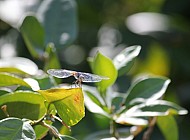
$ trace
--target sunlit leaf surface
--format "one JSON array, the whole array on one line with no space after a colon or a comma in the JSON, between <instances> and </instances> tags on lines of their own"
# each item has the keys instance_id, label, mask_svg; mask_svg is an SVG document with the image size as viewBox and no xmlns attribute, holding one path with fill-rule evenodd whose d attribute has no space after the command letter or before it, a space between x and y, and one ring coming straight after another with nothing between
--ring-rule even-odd
<instances>
[{"instance_id":1,"label":"sunlit leaf surface","mask_svg":"<svg viewBox=\"0 0 190 140\"><path fill-rule=\"evenodd\" d=\"M31 86L21 78L18 77L12 74L6 73L0 73L0 86L4 86L19 85L29 87Z\"/></svg>"},{"instance_id":2,"label":"sunlit leaf surface","mask_svg":"<svg viewBox=\"0 0 190 140\"><path fill-rule=\"evenodd\" d=\"M114 118L116 122L117 123L121 124L125 124L126 126L126 124L133 125L148 125L148 120L141 118L130 117L126 117L126 115L124 114L119 115L117 118L117 116Z\"/></svg>"},{"instance_id":3,"label":"sunlit leaf surface","mask_svg":"<svg viewBox=\"0 0 190 140\"><path fill-rule=\"evenodd\" d=\"M13 57L9 58L4 58L0 59L0 72L7 72L21 74L28 74L33 75L37 74L38 70L38 66L33 62L29 59L21 57Z\"/></svg>"},{"instance_id":4,"label":"sunlit leaf surface","mask_svg":"<svg viewBox=\"0 0 190 140\"><path fill-rule=\"evenodd\" d=\"M37 91L42 94L49 103L53 103L56 109L58 114L63 121L69 126L75 125L77 123L83 118L85 114L84 101L83 93L81 88L72 88L68 89L59 88L55 89L43 90Z\"/></svg>"},{"instance_id":5,"label":"sunlit leaf surface","mask_svg":"<svg viewBox=\"0 0 190 140\"><path fill-rule=\"evenodd\" d=\"M134 46L128 47L119 53L113 60L113 62L115 66L118 71L118 75L126 74L132 67L134 62L133 61L140 52L141 48L141 46L136 46L138 45Z\"/></svg>"},{"instance_id":6,"label":"sunlit leaf surface","mask_svg":"<svg viewBox=\"0 0 190 140\"><path fill-rule=\"evenodd\" d=\"M112 85L115 81L117 77L117 71L114 65L111 60L100 53L98 53L94 59L92 65L92 69L95 74L105 76L109 78L108 80L102 80L101 82L97 83L100 88L101 91L103 91L108 87Z\"/></svg>"},{"instance_id":7,"label":"sunlit leaf surface","mask_svg":"<svg viewBox=\"0 0 190 140\"><path fill-rule=\"evenodd\" d=\"M81 89L76 89L78 90L73 90L73 94L70 96L59 101L57 101L53 103L57 111L57 112L61 118L66 124L70 126L74 125L80 121L84 116L85 115L84 100L83 94Z\"/></svg>"},{"instance_id":8,"label":"sunlit leaf surface","mask_svg":"<svg viewBox=\"0 0 190 140\"><path fill-rule=\"evenodd\" d=\"M43 90L39 90L38 92L43 95L46 100L50 103L61 100L73 95L74 94L79 92L83 93L82 92L81 88L66 88L68 89L62 88L52 88L54 89Z\"/></svg>"},{"instance_id":9,"label":"sunlit leaf surface","mask_svg":"<svg viewBox=\"0 0 190 140\"><path fill-rule=\"evenodd\" d=\"M33 120L36 120L42 117L46 112L46 108L44 104L44 99L41 95L34 92L28 91L17 91L17 92L6 94L1 96L0 99L0 106L7 105L7 112L8 112L10 116L12 116L20 118L25 118ZM0 111L0 117L1 119L5 117L5 115L1 109Z\"/></svg>"},{"instance_id":10,"label":"sunlit leaf surface","mask_svg":"<svg viewBox=\"0 0 190 140\"><path fill-rule=\"evenodd\" d=\"M85 101L85 105L90 112L97 113L105 116L109 118L110 117L109 115L104 109L105 104L102 98L99 94L96 88L88 86L83 86Z\"/></svg>"}]
</instances>

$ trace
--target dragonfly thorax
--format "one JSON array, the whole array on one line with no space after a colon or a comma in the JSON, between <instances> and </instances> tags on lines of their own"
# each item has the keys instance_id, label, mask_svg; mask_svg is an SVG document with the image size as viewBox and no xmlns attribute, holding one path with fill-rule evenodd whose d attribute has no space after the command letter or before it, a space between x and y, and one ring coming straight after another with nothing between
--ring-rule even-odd
<instances>
[{"instance_id":1,"label":"dragonfly thorax","mask_svg":"<svg viewBox=\"0 0 190 140\"><path fill-rule=\"evenodd\" d=\"M85 78L83 74L79 72L75 72L74 75L75 78L80 80L82 82L84 79Z\"/></svg>"}]
</instances>

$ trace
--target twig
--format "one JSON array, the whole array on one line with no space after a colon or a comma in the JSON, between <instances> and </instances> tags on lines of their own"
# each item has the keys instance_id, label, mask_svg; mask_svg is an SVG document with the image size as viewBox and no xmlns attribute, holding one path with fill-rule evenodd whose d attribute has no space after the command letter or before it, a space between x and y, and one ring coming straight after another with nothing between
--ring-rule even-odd
<instances>
[{"instance_id":1,"label":"twig","mask_svg":"<svg viewBox=\"0 0 190 140\"><path fill-rule=\"evenodd\" d=\"M59 133L54 129L53 128L53 127L47 124L43 121L39 123L41 124L41 125L49 129L49 131L51 131L54 136L54 137L59 138Z\"/></svg>"},{"instance_id":2,"label":"twig","mask_svg":"<svg viewBox=\"0 0 190 140\"><path fill-rule=\"evenodd\" d=\"M150 135L152 134L156 121L156 117L152 117L154 118L151 118L148 129L146 130L143 136L143 139L141 140L150 140Z\"/></svg>"}]
</instances>

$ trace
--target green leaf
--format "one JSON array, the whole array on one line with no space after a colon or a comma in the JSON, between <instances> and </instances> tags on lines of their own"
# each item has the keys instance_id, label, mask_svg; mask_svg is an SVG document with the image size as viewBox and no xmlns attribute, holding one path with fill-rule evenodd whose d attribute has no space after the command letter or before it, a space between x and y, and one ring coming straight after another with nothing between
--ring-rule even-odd
<instances>
[{"instance_id":1,"label":"green leaf","mask_svg":"<svg viewBox=\"0 0 190 140\"><path fill-rule=\"evenodd\" d=\"M28 74L23 71L19 69L12 67L1 67L0 70L0 72L7 72L17 74L21 74L23 75Z\"/></svg>"},{"instance_id":2,"label":"green leaf","mask_svg":"<svg viewBox=\"0 0 190 140\"><path fill-rule=\"evenodd\" d=\"M45 62L44 71L47 71L49 69L54 69L52 68L57 69L61 68L61 67L58 57L56 53L56 49L53 43L49 43L46 48L46 51L45 51L48 56L46 57L48 58Z\"/></svg>"},{"instance_id":3,"label":"green leaf","mask_svg":"<svg viewBox=\"0 0 190 140\"><path fill-rule=\"evenodd\" d=\"M76 2L73 0L50 0L46 1L43 1L40 6L37 13L38 16L43 25L44 25L46 34L46 41L45 39L46 44L50 42L52 42L55 44L56 48L58 47L62 47L71 43L74 41L77 35L77 21L76 6Z\"/></svg>"},{"instance_id":4,"label":"green leaf","mask_svg":"<svg viewBox=\"0 0 190 140\"><path fill-rule=\"evenodd\" d=\"M127 93L127 96L125 101L125 105L128 106L130 105L131 106L135 104L144 102L148 101L152 101L158 99L162 97L166 90L170 81L169 79L162 77L149 77L151 78L145 77L133 84L130 88Z\"/></svg>"},{"instance_id":5,"label":"green leaf","mask_svg":"<svg viewBox=\"0 0 190 140\"><path fill-rule=\"evenodd\" d=\"M117 71L114 65L111 60L107 57L106 57L100 53L98 52L96 56L93 61L93 69L92 69L94 73L99 75L101 76L105 76L109 78L108 80L103 80L100 82L98 84L99 87L101 92L104 92L106 89L107 88L112 85L115 81L117 77Z\"/></svg>"},{"instance_id":6,"label":"green leaf","mask_svg":"<svg viewBox=\"0 0 190 140\"><path fill-rule=\"evenodd\" d=\"M4 73L0 73L0 78L1 76L0 81L0 86L4 86L19 85L29 87L30 87L30 85L22 79L12 74Z\"/></svg>"},{"instance_id":7,"label":"green leaf","mask_svg":"<svg viewBox=\"0 0 190 140\"><path fill-rule=\"evenodd\" d=\"M35 140L36 138L35 133L32 127L29 123L30 122L24 122L20 119L16 118L7 118L0 121L0 139L3 140L22 140L20 139Z\"/></svg>"},{"instance_id":8,"label":"green leaf","mask_svg":"<svg viewBox=\"0 0 190 140\"><path fill-rule=\"evenodd\" d=\"M141 46L136 45L134 46L128 47L119 53L113 60L113 62L115 66L118 71L118 75L120 76L127 73L132 67L134 63L134 59L137 57L140 52L141 48Z\"/></svg>"},{"instance_id":9,"label":"green leaf","mask_svg":"<svg viewBox=\"0 0 190 140\"><path fill-rule=\"evenodd\" d=\"M55 86L55 83L54 79L46 75L45 75L41 77L36 77L36 79L38 82L41 90L49 89L50 88L54 86Z\"/></svg>"},{"instance_id":10,"label":"green leaf","mask_svg":"<svg viewBox=\"0 0 190 140\"><path fill-rule=\"evenodd\" d=\"M99 94L96 88L84 85L83 88L85 101L85 105L90 112L97 113L105 116L109 118L110 117L106 111L104 110L105 108L105 104L102 98Z\"/></svg>"},{"instance_id":11,"label":"green leaf","mask_svg":"<svg viewBox=\"0 0 190 140\"><path fill-rule=\"evenodd\" d=\"M44 30L40 23L39 22L36 18L37 17L31 16L26 16L20 28L21 33L28 49L30 53L32 56L37 58L42 54L44 47L44 39L45 35Z\"/></svg>"},{"instance_id":12,"label":"green leaf","mask_svg":"<svg viewBox=\"0 0 190 140\"><path fill-rule=\"evenodd\" d=\"M53 102L54 105L56 109L58 114L63 121L69 126L72 126L79 122L84 116L85 115L84 100L83 94L81 88L73 88L72 90L71 88L72 95L62 99L62 100L57 101Z\"/></svg>"},{"instance_id":13,"label":"green leaf","mask_svg":"<svg viewBox=\"0 0 190 140\"><path fill-rule=\"evenodd\" d=\"M21 57L12 57L10 58L4 58L0 59L0 72L7 72L25 75L26 74L33 75L37 74L38 70L38 68L36 64L32 61L29 59Z\"/></svg>"},{"instance_id":14,"label":"green leaf","mask_svg":"<svg viewBox=\"0 0 190 140\"><path fill-rule=\"evenodd\" d=\"M0 90L0 96L7 94L8 94L13 91L9 88L5 87L1 87Z\"/></svg>"},{"instance_id":15,"label":"green leaf","mask_svg":"<svg viewBox=\"0 0 190 140\"><path fill-rule=\"evenodd\" d=\"M174 118L175 117L168 115L170 116L158 117L157 118L157 124L165 138L165 140L178 140L178 127L176 122ZM171 134L172 131L172 136Z\"/></svg>"},{"instance_id":16,"label":"green leaf","mask_svg":"<svg viewBox=\"0 0 190 140\"><path fill-rule=\"evenodd\" d=\"M185 109L176 104L166 101L161 100L157 100L152 102L147 102L139 105L133 106L133 107L129 109L124 113L125 117L134 117L151 116L159 116L176 115L184 115L188 113L189 112Z\"/></svg>"},{"instance_id":17,"label":"green leaf","mask_svg":"<svg viewBox=\"0 0 190 140\"><path fill-rule=\"evenodd\" d=\"M7 94L0 96L0 106L6 105L7 107L7 111L9 115L14 117L21 118L25 118L33 120L36 120L44 116L46 112L46 108L44 104L44 99L41 95L34 92L28 91L19 91L15 92ZM2 110L0 110L0 119L4 118L6 117Z\"/></svg>"},{"instance_id":18,"label":"green leaf","mask_svg":"<svg viewBox=\"0 0 190 140\"><path fill-rule=\"evenodd\" d=\"M39 124L40 125L34 125L33 127L36 135L36 139L38 140L39 139L44 139L42 138L46 136L48 131L49 131L49 128L43 126ZM54 105L52 104L51 103L49 107L48 105L48 109L49 113L53 114L51 115L56 115L56 111ZM48 120L44 120L45 123L49 125L53 125L51 124L54 123Z\"/></svg>"}]
</instances>

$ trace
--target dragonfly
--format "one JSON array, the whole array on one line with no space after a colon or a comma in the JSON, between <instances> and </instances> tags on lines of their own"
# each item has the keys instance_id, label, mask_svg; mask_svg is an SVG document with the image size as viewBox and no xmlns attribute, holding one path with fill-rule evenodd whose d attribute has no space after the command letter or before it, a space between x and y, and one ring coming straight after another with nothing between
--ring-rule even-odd
<instances>
[{"instance_id":1,"label":"dragonfly","mask_svg":"<svg viewBox=\"0 0 190 140\"><path fill-rule=\"evenodd\" d=\"M109 78L107 77L94 74L82 72L75 71L63 69L50 69L46 71L48 72L47 73L55 77L60 78L68 78L66 77L74 76L75 80L76 78L75 84L78 84L76 85L81 86L81 83L84 82L99 82L103 80L108 80Z\"/></svg>"}]
</instances>

